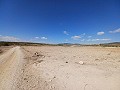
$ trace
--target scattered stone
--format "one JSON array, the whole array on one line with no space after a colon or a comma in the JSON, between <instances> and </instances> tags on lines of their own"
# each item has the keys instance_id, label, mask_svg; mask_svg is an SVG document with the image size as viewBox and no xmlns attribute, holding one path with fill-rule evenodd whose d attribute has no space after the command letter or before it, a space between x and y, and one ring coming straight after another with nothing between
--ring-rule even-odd
<instances>
[{"instance_id":1,"label":"scattered stone","mask_svg":"<svg viewBox=\"0 0 120 90\"><path fill-rule=\"evenodd\" d=\"M24 80L27 80L27 78L24 78Z\"/></svg>"},{"instance_id":2,"label":"scattered stone","mask_svg":"<svg viewBox=\"0 0 120 90\"><path fill-rule=\"evenodd\" d=\"M38 52L33 53L36 55L38 55Z\"/></svg>"},{"instance_id":3,"label":"scattered stone","mask_svg":"<svg viewBox=\"0 0 120 90\"><path fill-rule=\"evenodd\" d=\"M67 60L66 63L68 63Z\"/></svg>"},{"instance_id":4,"label":"scattered stone","mask_svg":"<svg viewBox=\"0 0 120 90\"><path fill-rule=\"evenodd\" d=\"M94 60L98 60L100 59L96 59Z\"/></svg>"},{"instance_id":5,"label":"scattered stone","mask_svg":"<svg viewBox=\"0 0 120 90\"><path fill-rule=\"evenodd\" d=\"M52 77L55 78L56 78L56 76Z\"/></svg>"},{"instance_id":6,"label":"scattered stone","mask_svg":"<svg viewBox=\"0 0 120 90\"><path fill-rule=\"evenodd\" d=\"M41 56L39 54L35 56Z\"/></svg>"},{"instance_id":7,"label":"scattered stone","mask_svg":"<svg viewBox=\"0 0 120 90\"><path fill-rule=\"evenodd\" d=\"M83 61L79 61L79 64L82 65L85 63Z\"/></svg>"}]
</instances>

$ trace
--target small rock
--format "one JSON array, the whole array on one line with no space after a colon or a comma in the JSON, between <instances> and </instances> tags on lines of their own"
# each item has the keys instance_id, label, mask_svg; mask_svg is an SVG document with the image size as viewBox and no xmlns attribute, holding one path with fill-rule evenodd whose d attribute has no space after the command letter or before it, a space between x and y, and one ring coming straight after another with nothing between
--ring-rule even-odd
<instances>
[{"instance_id":1,"label":"small rock","mask_svg":"<svg viewBox=\"0 0 120 90\"><path fill-rule=\"evenodd\" d=\"M24 80L27 80L27 78L24 78Z\"/></svg>"},{"instance_id":2,"label":"small rock","mask_svg":"<svg viewBox=\"0 0 120 90\"><path fill-rule=\"evenodd\" d=\"M66 63L68 63L67 60Z\"/></svg>"},{"instance_id":3,"label":"small rock","mask_svg":"<svg viewBox=\"0 0 120 90\"><path fill-rule=\"evenodd\" d=\"M56 76L52 77L55 78L56 78Z\"/></svg>"},{"instance_id":4,"label":"small rock","mask_svg":"<svg viewBox=\"0 0 120 90\"><path fill-rule=\"evenodd\" d=\"M38 55L38 52L33 53L36 55Z\"/></svg>"},{"instance_id":5,"label":"small rock","mask_svg":"<svg viewBox=\"0 0 120 90\"><path fill-rule=\"evenodd\" d=\"M94 60L98 60L100 59L96 59Z\"/></svg>"},{"instance_id":6,"label":"small rock","mask_svg":"<svg viewBox=\"0 0 120 90\"><path fill-rule=\"evenodd\" d=\"M79 61L79 64L83 65L85 63L83 61Z\"/></svg>"}]
</instances>

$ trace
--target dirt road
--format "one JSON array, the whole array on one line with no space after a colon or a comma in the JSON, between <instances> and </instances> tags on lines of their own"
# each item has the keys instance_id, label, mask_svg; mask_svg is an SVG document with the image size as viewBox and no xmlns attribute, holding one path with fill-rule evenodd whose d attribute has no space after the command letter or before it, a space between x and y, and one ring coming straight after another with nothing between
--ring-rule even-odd
<instances>
[{"instance_id":1,"label":"dirt road","mask_svg":"<svg viewBox=\"0 0 120 90\"><path fill-rule=\"evenodd\" d=\"M11 49L5 53L0 56L0 90L15 90L16 84L18 78L21 73L21 69L23 65L23 61L24 63L23 59L23 55L20 49L20 47L16 46L18 47L15 47Z\"/></svg>"}]
</instances>

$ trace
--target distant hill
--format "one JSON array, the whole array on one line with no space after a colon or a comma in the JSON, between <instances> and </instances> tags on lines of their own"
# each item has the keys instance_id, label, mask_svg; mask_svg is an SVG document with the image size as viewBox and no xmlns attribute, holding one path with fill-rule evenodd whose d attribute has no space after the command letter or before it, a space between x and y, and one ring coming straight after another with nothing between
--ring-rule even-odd
<instances>
[{"instance_id":1,"label":"distant hill","mask_svg":"<svg viewBox=\"0 0 120 90\"><path fill-rule=\"evenodd\" d=\"M120 47L120 42L110 42L112 43L108 43L100 44L100 46L109 47Z\"/></svg>"},{"instance_id":2,"label":"distant hill","mask_svg":"<svg viewBox=\"0 0 120 90\"><path fill-rule=\"evenodd\" d=\"M120 42L113 42L111 43L107 43L110 44L120 44Z\"/></svg>"},{"instance_id":3,"label":"distant hill","mask_svg":"<svg viewBox=\"0 0 120 90\"><path fill-rule=\"evenodd\" d=\"M78 45L78 46L82 44L74 43L60 43L56 45L61 46L67 46Z\"/></svg>"},{"instance_id":4,"label":"distant hill","mask_svg":"<svg viewBox=\"0 0 120 90\"><path fill-rule=\"evenodd\" d=\"M113 42L109 43L97 44L85 44L71 43L66 43L54 44L40 43L26 42L8 42L0 41L0 46L9 46L13 45L17 46L15 45L24 46L41 46L45 45L54 46L73 46L71 45L80 46L97 46L110 47L120 47L120 42Z\"/></svg>"}]
</instances>

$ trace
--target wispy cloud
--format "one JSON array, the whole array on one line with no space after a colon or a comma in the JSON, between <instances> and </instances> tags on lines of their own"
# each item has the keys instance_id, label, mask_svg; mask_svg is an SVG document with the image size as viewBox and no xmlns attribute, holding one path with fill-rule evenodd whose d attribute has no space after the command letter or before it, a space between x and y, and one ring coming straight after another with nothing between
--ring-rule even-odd
<instances>
[{"instance_id":1,"label":"wispy cloud","mask_svg":"<svg viewBox=\"0 0 120 90\"><path fill-rule=\"evenodd\" d=\"M37 36L32 38L28 41L31 42L43 43L47 43L47 40L48 38L44 36L40 37Z\"/></svg>"},{"instance_id":2,"label":"wispy cloud","mask_svg":"<svg viewBox=\"0 0 120 90\"><path fill-rule=\"evenodd\" d=\"M71 37L71 38L75 40L77 40L81 38L82 37L76 35Z\"/></svg>"},{"instance_id":3,"label":"wispy cloud","mask_svg":"<svg viewBox=\"0 0 120 90\"><path fill-rule=\"evenodd\" d=\"M87 34L84 33L80 35L81 38L85 36Z\"/></svg>"},{"instance_id":4,"label":"wispy cloud","mask_svg":"<svg viewBox=\"0 0 120 90\"><path fill-rule=\"evenodd\" d=\"M39 39L39 37L35 37L35 39Z\"/></svg>"},{"instance_id":5,"label":"wispy cloud","mask_svg":"<svg viewBox=\"0 0 120 90\"><path fill-rule=\"evenodd\" d=\"M45 37L41 37L42 40L47 40L47 38Z\"/></svg>"},{"instance_id":6,"label":"wispy cloud","mask_svg":"<svg viewBox=\"0 0 120 90\"><path fill-rule=\"evenodd\" d=\"M68 40L69 39L65 39L66 43Z\"/></svg>"},{"instance_id":7,"label":"wispy cloud","mask_svg":"<svg viewBox=\"0 0 120 90\"><path fill-rule=\"evenodd\" d=\"M48 38L46 37L42 36L44 37L34 37L34 39L39 40L39 39L46 40Z\"/></svg>"},{"instance_id":8,"label":"wispy cloud","mask_svg":"<svg viewBox=\"0 0 120 90\"><path fill-rule=\"evenodd\" d=\"M87 35L84 33L82 34L80 35L82 36Z\"/></svg>"},{"instance_id":9,"label":"wispy cloud","mask_svg":"<svg viewBox=\"0 0 120 90\"><path fill-rule=\"evenodd\" d=\"M97 35L101 35L106 34L102 31L100 32L98 32Z\"/></svg>"},{"instance_id":10,"label":"wispy cloud","mask_svg":"<svg viewBox=\"0 0 120 90\"><path fill-rule=\"evenodd\" d=\"M64 31L62 32L66 35L68 35L70 34L66 31Z\"/></svg>"},{"instance_id":11,"label":"wispy cloud","mask_svg":"<svg viewBox=\"0 0 120 90\"><path fill-rule=\"evenodd\" d=\"M91 39L86 40L89 41L91 41Z\"/></svg>"},{"instance_id":12,"label":"wispy cloud","mask_svg":"<svg viewBox=\"0 0 120 90\"><path fill-rule=\"evenodd\" d=\"M89 39L86 41L110 41L112 39L105 38L103 39Z\"/></svg>"},{"instance_id":13,"label":"wispy cloud","mask_svg":"<svg viewBox=\"0 0 120 90\"><path fill-rule=\"evenodd\" d=\"M93 36L88 36L88 38L91 38Z\"/></svg>"},{"instance_id":14,"label":"wispy cloud","mask_svg":"<svg viewBox=\"0 0 120 90\"><path fill-rule=\"evenodd\" d=\"M110 33L120 33L120 27L119 29L111 31L108 32Z\"/></svg>"},{"instance_id":15,"label":"wispy cloud","mask_svg":"<svg viewBox=\"0 0 120 90\"><path fill-rule=\"evenodd\" d=\"M84 39L81 40L82 42L86 40Z\"/></svg>"},{"instance_id":16,"label":"wispy cloud","mask_svg":"<svg viewBox=\"0 0 120 90\"><path fill-rule=\"evenodd\" d=\"M84 32L83 34L77 35L70 37L74 40L77 40L84 37L86 34Z\"/></svg>"},{"instance_id":17,"label":"wispy cloud","mask_svg":"<svg viewBox=\"0 0 120 90\"><path fill-rule=\"evenodd\" d=\"M5 41L14 42L18 42L23 41L18 38L11 36L0 36L0 41Z\"/></svg>"}]
</instances>

